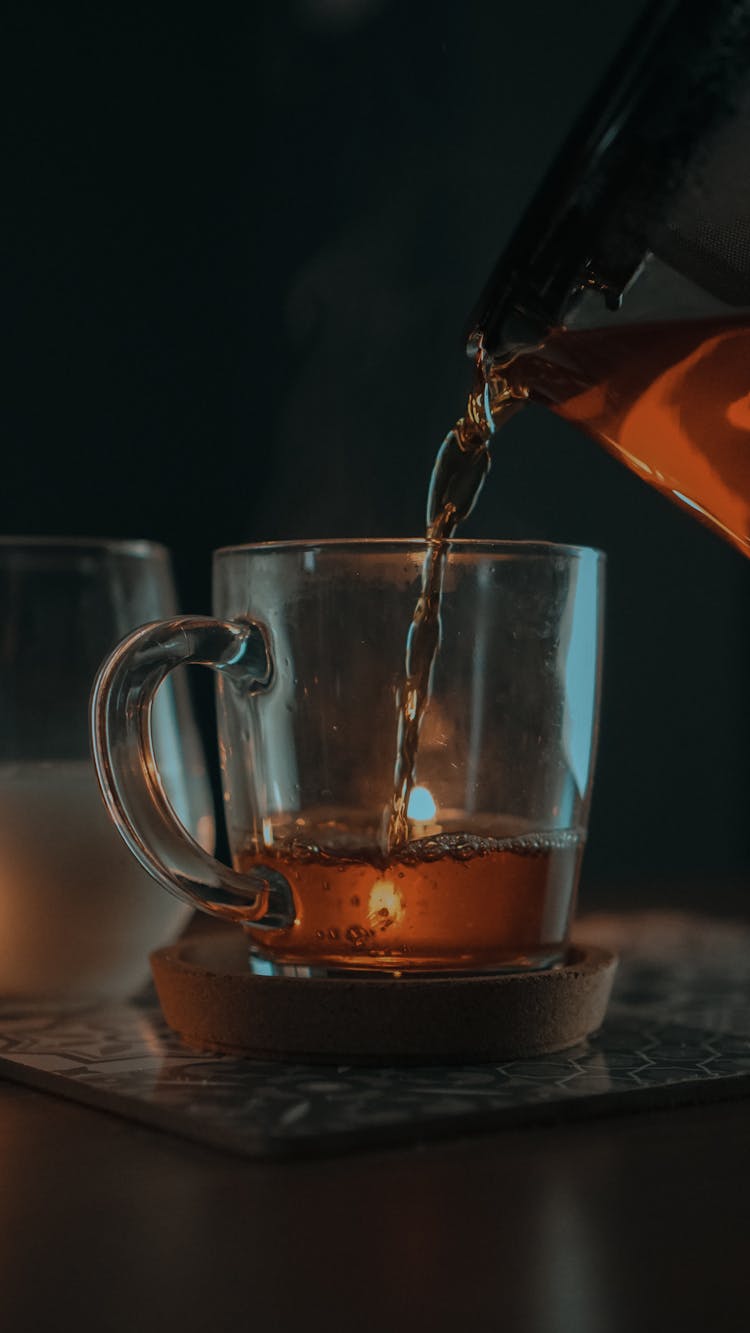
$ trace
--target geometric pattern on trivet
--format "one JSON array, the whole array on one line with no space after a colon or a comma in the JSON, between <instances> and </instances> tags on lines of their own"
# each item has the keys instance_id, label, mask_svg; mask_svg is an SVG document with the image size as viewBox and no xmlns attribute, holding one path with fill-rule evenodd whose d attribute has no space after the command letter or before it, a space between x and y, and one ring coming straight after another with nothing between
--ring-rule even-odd
<instances>
[{"instance_id":1,"label":"geometric pattern on trivet","mask_svg":"<svg viewBox=\"0 0 750 1333\"><path fill-rule=\"evenodd\" d=\"M617 1110L640 1104L651 1106L737 1095L750 1091L750 1038L642 1021L625 1014L613 1014L598 1038L562 1054L499 1065L362 1069L253 1062L226 1056L192 1056L164 1023L159 1008L128 1005L60 1020L40 1017L6 1023L0 1031L0 1071L24 1082L216 1146L251 1156L331 1151L386 1141L413 1141L426 1137Z\"/></svg>"},{"instance_id":2,"label":"geometric pattern on trivet","mask_svg":"<svg viewBox=\"0 0 750 1333\"><path fill-rule=\"evenodd\" d=\"M599 1036L565 1053L529 1060L455 1067L362 1068L271 1064L219 1056L194 1056L166 1026L154 1000L57 1018L42 1014L0 1021L0 1070L13 1078L221 1148L250 1156L331 1152L382 1142L413 1142L428 1137L636 1108L731 1097L750 1093L750 1036L705 1029L679 1022L680 1007L740 1016L746 1003L750 953L729 947L723 965L691 964L689 947L660 971L667 984L654 993L654 950L647 961L626 946L616 997ZM669 1010L670 977L679 974L675 1009ZM648 968L649 987L639 993L636 980ZM723 976L724 1000L717 989Z\"/></svg>"}]
</instances>

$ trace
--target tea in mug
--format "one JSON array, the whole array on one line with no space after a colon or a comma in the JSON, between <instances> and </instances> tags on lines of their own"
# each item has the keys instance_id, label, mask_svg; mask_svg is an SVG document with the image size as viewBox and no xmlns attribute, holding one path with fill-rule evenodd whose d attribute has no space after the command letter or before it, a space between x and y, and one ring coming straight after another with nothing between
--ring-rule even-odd
<instances>
[{"instance_id":1,"label":"tea in mug","mask_svg":"<svg viewBox=\"0 0 750 1333\"><path fill-rule=\"evenodd\" d=\"M505 837L443 831L405 843L388 853L352 846L352 829L331 821L331 828L318 830L320 841L308 842L302 837L266 850L246 850L235 856L235 869L280 872L291 887L296 911L295 923L287 930L246 932L261 956L270 952L277 964L399 971L493 971L543 965L559 959L568 932L584 835L581 829L564 829L535 834L522 821L508 822Z\"/></svg>"}]
</instances>

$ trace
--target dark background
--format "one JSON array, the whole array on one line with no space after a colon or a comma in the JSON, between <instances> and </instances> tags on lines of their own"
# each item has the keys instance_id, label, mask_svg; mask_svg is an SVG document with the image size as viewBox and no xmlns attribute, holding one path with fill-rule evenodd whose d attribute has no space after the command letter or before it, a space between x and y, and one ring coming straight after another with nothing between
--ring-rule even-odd
<instances>
[{"instance_id":1,"label":"dark background","mask_svg":"<svg viewBox=\"0 0 750 1333\"><path fill-rule=\"evenodd\" d=\"M265 4L155 10L142 6L11 6L6 55L11 114L4 160L5 260L4 453L0 532L151 536L174 548L185 610L208 611L210 550L232 541L311 536L420 534L430 459L461 405L469 377L460 334L483 279L576 113L641 5L633 0L541 0L521 6L502 0L268 0ZM539 537L599 545L610 557L603 731L586 876L590 903L605 884L621 884L636 896L657 877L741 876L748 870L748 570L742 558L649 490L566 424L530 407L512 422L467 535Z\"/></svg>"}]
</instances>

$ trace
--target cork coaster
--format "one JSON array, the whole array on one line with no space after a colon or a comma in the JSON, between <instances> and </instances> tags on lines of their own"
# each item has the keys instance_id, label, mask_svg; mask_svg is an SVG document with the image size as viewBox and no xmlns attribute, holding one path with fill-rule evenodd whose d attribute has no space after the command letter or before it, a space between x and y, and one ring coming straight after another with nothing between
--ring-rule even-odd
<instances>
[{"instance_id":1,"label":"cork coaster","mask_svg":"<svg viewBox=\"0 0 750 1333\"><path fill-rule=\"evenodd\" d=\"M618 960L611 951L589 945L571 947L565 966L543 972L460 978L291 978L254 976L248 971L246 941L240 930L190 937L151 955L152 972L164 1018L189 1046L204 1051L282 1061L355 1064L448 1063L503 1060L547 1054L573 1046L598 1029L603 1022Z\"/></svg>"}]
</instances>

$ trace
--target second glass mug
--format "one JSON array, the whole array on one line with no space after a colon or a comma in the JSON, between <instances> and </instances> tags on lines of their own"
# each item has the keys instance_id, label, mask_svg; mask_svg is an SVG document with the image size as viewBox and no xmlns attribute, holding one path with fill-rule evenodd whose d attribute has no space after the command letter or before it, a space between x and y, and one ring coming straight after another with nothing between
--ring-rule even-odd
<instances>
[{"instance_id":1,"label":"second glass mug","mask_svg":"<svg viewBox=\"0 0 750 1333\"><path fill-rule=\"evenodd\" d=\"M396 699L403 680L405 641L419 593L426 543L419 540L334 541L229 547L214 553L215 618L184 616L145 626L125 639L101 667L92 696L93 751L100 784L112 818L134 855L164 887L206 912L241 924L249 938L251 970L261 974L314 975L357 971L405 974L494 972L554 966L565 958L587 824L599 707L604 560L597 550L540 543L452 540L446 562L439 650L420 738L416 783L408 809L409 840L389 850L384 835L393 789L396 748ZM177 820L161 785L151 744L150 715L157 688L174 667L203 663L217 672L218 737L232 870L202 851Z\"/></svg>"}]
</instances>

